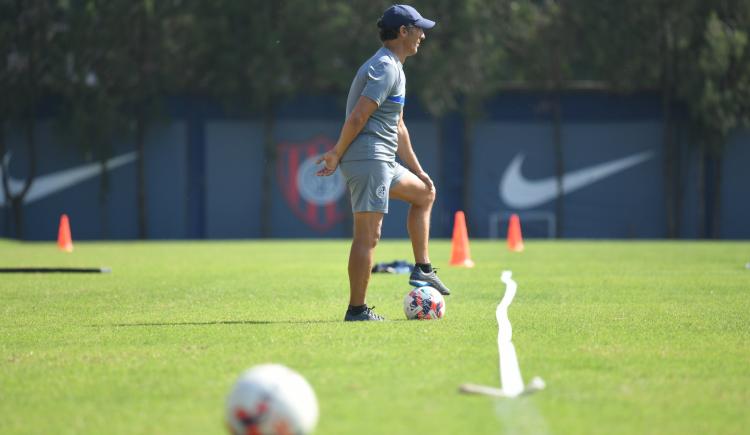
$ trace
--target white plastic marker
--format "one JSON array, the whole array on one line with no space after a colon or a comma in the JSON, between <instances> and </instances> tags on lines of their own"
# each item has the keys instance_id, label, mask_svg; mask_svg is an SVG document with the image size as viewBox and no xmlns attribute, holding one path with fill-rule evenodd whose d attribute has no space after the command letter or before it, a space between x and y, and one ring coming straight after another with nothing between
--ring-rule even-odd
<instances>
[{"instance_id":1,"label":"white plastic marker","mask_svg":"<svg viewBox=\"0 0 750 435\"><path fill-rule=\"evenodd\" d=\"M479 394L496 397L513 398L538 391L544 389L546 385L540 377L534 377L528 385L524 386L514 346L512 342L512 330L507 311L516 293L517 283L511 279L512 271L502 271L501 280L506 286L506 291L496 310L496 317L498 324L498 342L501 388L470 384L464 384L460 386L459 391L464 393Z\"/></svg>"}]
</instances>

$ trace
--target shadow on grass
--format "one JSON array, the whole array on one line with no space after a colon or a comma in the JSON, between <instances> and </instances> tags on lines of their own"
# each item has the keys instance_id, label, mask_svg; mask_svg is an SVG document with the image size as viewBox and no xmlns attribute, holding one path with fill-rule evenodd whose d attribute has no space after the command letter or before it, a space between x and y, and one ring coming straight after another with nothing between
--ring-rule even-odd
<instances>
[{"instance_id":1,"label":"shadow on grass","mask_svg":"<svg viewBox=\"0 0 750 435\"><path fill-rule=\"evenodd\" d=\"M223 321L191 322L149 322L129 323L107 324L92 324L87 326L94 327L141 327L164 326L204 326L227 325L262 325L285 324L306 324L329 323L342 323L338 320L280 320L276 321L262 320L225 320Z\"/></svg>"}]
</instances>

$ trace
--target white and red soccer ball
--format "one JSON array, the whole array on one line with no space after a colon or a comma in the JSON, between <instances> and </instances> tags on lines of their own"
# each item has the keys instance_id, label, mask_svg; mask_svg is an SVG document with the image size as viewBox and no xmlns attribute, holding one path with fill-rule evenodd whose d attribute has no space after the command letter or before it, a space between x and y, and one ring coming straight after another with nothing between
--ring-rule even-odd
<instances>
[{"instance_id":1,"label":"white and red soccer ball","mask_svg":"<svg viewBox=\"0 0 750 435\"><path fill-rule=\"evenodd\" d=\"M256 366L244 372L236 382L226 401L226 426L232 435L285 435L310 434L316 426L319 414L316 396L311 386L300 374L284 366L277 364L266 364Z\"/></svg>"},{"instance_id":2,"label":"white and red soccer ball","mask_svg":"<svg viewBox=\"0 0 750 435\"><path fill-rule=\"evenodd\" d=\"M439 319L443 317L445 313L445 302L443 296L435 288L428 286L423 286L412 289L404 299L404 311L407 319L417 319L422 320L435 319Z\"/></svg>"}]
</instances>

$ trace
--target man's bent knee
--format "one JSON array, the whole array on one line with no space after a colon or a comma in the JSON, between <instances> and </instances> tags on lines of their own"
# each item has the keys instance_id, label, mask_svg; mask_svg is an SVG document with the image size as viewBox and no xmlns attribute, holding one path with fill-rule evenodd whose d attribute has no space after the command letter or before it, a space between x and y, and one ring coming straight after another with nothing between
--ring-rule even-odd
<instances>
[{"instance_id":1,"label":"man's bent knee","mask_svg":"<svg viewBox=\"0 0 750 435\"><path fill-rule=\"evenodd\" d=\"M427 199L429 203L429 204L433 204L435 202L436 198L436 188L432 187L434 188L430 191L429 191Z\"/></svg>"},{"instance_id":2,"label":"man's bent knee","mask_svg":"<svg viewBox=\"0 0 750 435\"><path fill-rule=\"evenodd\" d=\"M431 207L434 203L436 199L436 192L433 188L433 190L428 190L423 194L418 196L416 201L414 201L413 205L424 207Z\"/></svg>"}]
</instances>

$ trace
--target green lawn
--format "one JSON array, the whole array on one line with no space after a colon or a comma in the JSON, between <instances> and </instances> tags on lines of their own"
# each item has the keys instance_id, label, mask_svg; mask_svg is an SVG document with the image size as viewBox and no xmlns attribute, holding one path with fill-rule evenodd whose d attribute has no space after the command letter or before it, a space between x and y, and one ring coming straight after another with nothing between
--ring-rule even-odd
<instances>
[{"instance_id":1,"label":"green lawn","mask_svg":"<svg viewBox=\"0 0 750 435\"><path fill-rule=\"evenodd\" d=\"M122 243L77 243L74 254L60 253L53 244L0 241L0 266L110 266L114 273L102 275L0 274L0 433L151 434L223 434L224 399L236 377L246 368L264 362L282 363L304 374L316 391L321 408L317 434L496 434L500 433L623 434L745 433L750 425L750 301L750 242L715 242L527 241L525 253L510 253L500 241L472 241L471 250L477 265L474 269L447 268L449 241L433 241L431 254L443 280L453 289L444 320L419 322L403 320L402 299L409 289L405 275L373 275L368 300L389 322L344 324L342 320L348 296L346 269L348 241L321 241ZM546 380L547 390L514 401L459 395L456 387L465 382L499 386L495 309L504 291L499 273L511 269L519 291L509 311L522 373L526 380L537 374ZM408 241L385 241L378 247L377 261L410 259Z\"/></svg>"}]
</instances>

